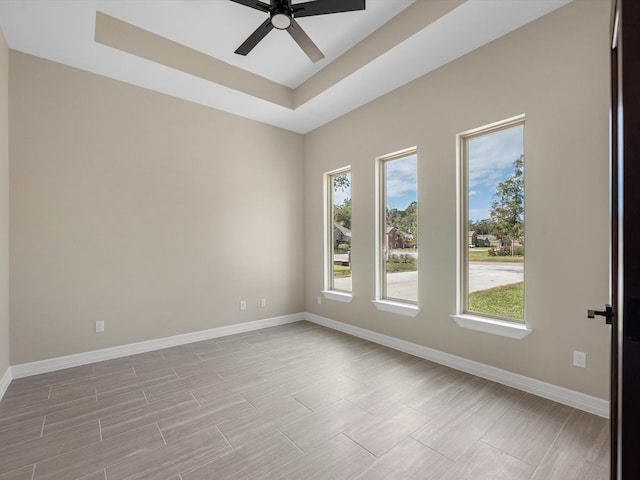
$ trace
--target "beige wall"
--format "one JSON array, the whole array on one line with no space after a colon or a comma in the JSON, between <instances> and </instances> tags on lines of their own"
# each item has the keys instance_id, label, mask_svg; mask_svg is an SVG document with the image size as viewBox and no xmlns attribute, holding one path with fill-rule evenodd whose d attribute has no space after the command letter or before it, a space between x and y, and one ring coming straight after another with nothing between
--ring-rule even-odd
<instances>
[{"instance_id":1,"label":"beige wall","mask_svg":"<svg viewBox=\"0 0 640 480\"><path fill-rule=\"evenodd\" d=\"M303 311L304 307L303 273L302 136L20 53L10 51L10 76L11 242L11 365ZM95 320L105 320L106 331L100 335L93 332ZM248 300L248 311L239 312L239 300ZM267 298L267 307L259 308L261 297Z\"/></svg>"},{"instance_id":2,"label":"beige wall","mask_svg":"<svg viewBox=\"0 0 640 480\"><path fill-rule=\"evenodd\" d=\"M609 328L600 320L586 320L585 309L604 305L608 299L608 0L590 0L573 3L371 103L305 136L306 304L307 311L602 398L608 398L608 354ZM456 134L523 113L526 117L526 212L527 254L525 267L526 289L526 321L534 333L520 341L459 328L450 317L456 310ZM374 249L374 157L418 145L419 169L420 278L419 297L422 311L415 319L377 311L371 302L375 293ZM323 283L323 239L322 192L323 172L352 164L352 217L353 301L349 305L324 299L322 305L315 304ZM587 369L572 367L572 350L587 352Z\"/></svg>"},{"instance_id":3,"label":"beige wall","mask_svg":"<svg viewBox=\"0 0 640 480\"><path fill-rule=\"evenodd\" d=\"M4 375L9 366L9 329L10 325L9 314L9 163L8 140L8 94L9 72L9 51L3 34L0 29L0 379Z\"/></svg>"},{"instance_id":4,"label":"beige wall","mask_svg":"<svg viewBox=\"0 0 640 480\"><path fill-rule=\"evenodd\" d=\"M591 0L574 3L389 94L309 134L305 137L15 52L10 53L11 263L11 364L15 364L302 311L311 312L603 398L607 398L609 329L598 320L586 320L584 310L607 303L608 47L608 0ZM455 134L522 113L526 114L527 323L535 332L521 342L459 328L449 317L455 310L456 167ZM371 303L374 293L374 157L415 145L419 148L421 313L415 319L378 312ZM315 300L322 287L322 173L352 164L354 301L350 304ZM6 281L0 277L0 373L6 368ZM0 263L7 258L7 203L0 200ZM587 370L571 366L572 350L587 351ZM6 157L0 150L0 191L6 191ZM93 334L94 320L106 321L106 333ZM0 83L7 74L7 60L0 57ZM239 299L249 300L248 312L238 311ZM259 298L267 297L268 307L259 309ZM0 97L0 117L7 116Z\"/></svg>"}]
</instances>

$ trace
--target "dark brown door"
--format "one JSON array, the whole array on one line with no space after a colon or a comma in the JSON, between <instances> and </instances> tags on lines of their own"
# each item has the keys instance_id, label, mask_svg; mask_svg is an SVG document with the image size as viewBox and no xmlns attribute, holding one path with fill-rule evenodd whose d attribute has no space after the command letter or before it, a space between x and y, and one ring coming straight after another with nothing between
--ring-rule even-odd
<instances>
[{"instance_id":1,"label":"dark brown door","mask_svg":"<svg viewBox=\"0 0 640 480\"><path fill-rule=\"evenodd\" d=\"M610 407L611 444L610 475L611 480L617 480L618 462L618 438L619 430L618 426L619 352L618 344L619 316L620 311L618 298L619 292L618 284L619 228L619 205L618 198L619 190L618 145L617 141L619 133L618 124L618 104L619 100L618 83L618 75L619 63L618 59L619 25L619 7L618 2L614 0L611 18L611 115L610 121L611 155L610 181L611 185L611 281L611 299L614 315L612 319L611 340Z\"/></svg>"},{"instance_id":2,"label":"dark brown door","mask_svg":"<svg viewBox=\"0 0 640 480\"><path fill-rule=\"evenodd\" d=\"M640 444L640 0L615 0L613 4L612 25L612 109L611 124L612 196L612 297L614 312L612 338L611 424L612 428L612 479L640 479L640 455L636 447Z\"/></svg>"}]
</instances>

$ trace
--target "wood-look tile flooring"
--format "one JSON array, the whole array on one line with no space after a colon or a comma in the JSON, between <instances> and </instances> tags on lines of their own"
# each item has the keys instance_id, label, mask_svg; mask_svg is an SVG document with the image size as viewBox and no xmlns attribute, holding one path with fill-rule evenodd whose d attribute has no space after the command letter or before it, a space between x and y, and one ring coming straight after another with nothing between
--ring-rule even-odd
<instances>
[{"instance_id":1,"label":"wood-look tile flooring","mask_svg":"<svg viewBox=\"0 0 640 480\"><path fill-rule=\"evenodd\" d=\"M0 403L0 480L103 480L142 479L163 480L232 479L370 479L521 480L603 480L608 478L608 422L602 418L307 322L291 324L14 380Z\"/></svg>"}]
</instances>

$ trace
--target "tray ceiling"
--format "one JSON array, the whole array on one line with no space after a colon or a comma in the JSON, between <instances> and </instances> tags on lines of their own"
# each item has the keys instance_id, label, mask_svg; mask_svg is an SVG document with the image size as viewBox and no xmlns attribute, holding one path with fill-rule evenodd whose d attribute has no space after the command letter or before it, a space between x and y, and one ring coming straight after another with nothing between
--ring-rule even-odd
<instances>
[{"instance_id":1,"label":"tray ceiling","mask_svg":"<svg viewBox=\"0 0 640 480\"><path fill-rule=\"evenodd\" d=\"M227 0L3 0L0 4L0 24L10 48L121 81L301 133L306 133L570 2L565 0L367 0L365 11L300 18L299 23L326 56L320 62L313 64L286 32L273 30L246 58L232 53L265 18L265 14Z\"/></svg>"}]
</instances>

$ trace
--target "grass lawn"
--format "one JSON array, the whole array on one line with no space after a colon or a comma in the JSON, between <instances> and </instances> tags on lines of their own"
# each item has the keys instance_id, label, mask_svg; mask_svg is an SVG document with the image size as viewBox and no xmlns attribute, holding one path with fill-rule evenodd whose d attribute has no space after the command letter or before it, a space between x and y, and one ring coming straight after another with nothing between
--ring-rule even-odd
<instances>
[{"instance_id":1,"label":"grass lawn","mask_svg":"<svg viewBox=\"0 0 640 480\"><path fill-rule=\"evenodd\" d=\"M468 310L472 312L484 313L504 317L519 319L524 319L524 299L523 290L524 282L517 283L474 292L469 295Z\"/></svg>"},{"instance_id":2,"label":"grass lawn","mask_svg":"<svg viewBox=\"0 0 640 480\"><path fill-rule=\"evenodd\" d=\"M351 271L350 266L338 265L334 265L333 268L334 277L350 277L351 275Z\"/></svg>"},{"instance_id":3,"label":"grass lawn","mask_svg":"<svg viewBox=\"0 0 640 480\"><path fill-rule=\"evenodd\" d=\"M413 262L414 263L392 262L386 262L386 269L387 273L401 272L412 271L417 271L417 263Z\"/></svg>"},{"instance_id":4,"label":"grass lawn","mask_svg":"<svg viewBox=\"0 0 640 480\"><path fill-rule=\"evenodd\" d=\"M474 248L469 248L468 252L468 257L470 262L476 261L477 262L500 262L519 263L523 263L524 256L490 256L488 253L490 248L486 247L476 247Z\"/></svg>"}]
</instances>

